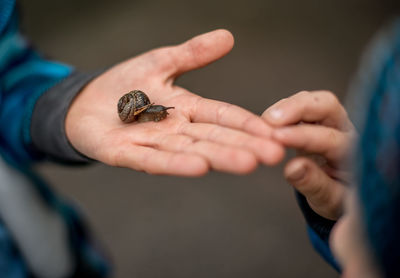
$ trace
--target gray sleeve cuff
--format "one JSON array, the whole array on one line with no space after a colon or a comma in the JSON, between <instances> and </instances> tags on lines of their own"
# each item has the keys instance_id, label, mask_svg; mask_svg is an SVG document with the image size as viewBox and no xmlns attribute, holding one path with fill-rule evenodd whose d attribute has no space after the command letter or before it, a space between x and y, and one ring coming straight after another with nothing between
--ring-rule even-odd
<instances>
[{"instance_id":1,"label":"gray sleeve cuff","mask_svg":"<svg viewBox=\"0 0 400 278\"><path fill-rule=\"evenodd\" d=\"M76 71L43 94L36 103L33 111L30 129L33 148L37 151L43 154L50 159L65 163L86 163L92 160L75 150L66 137L65 126L65 120L67 112L74 98L91 80L104 71L99 71L91 73L81 73Z\"/></svg>"}]
</instances>

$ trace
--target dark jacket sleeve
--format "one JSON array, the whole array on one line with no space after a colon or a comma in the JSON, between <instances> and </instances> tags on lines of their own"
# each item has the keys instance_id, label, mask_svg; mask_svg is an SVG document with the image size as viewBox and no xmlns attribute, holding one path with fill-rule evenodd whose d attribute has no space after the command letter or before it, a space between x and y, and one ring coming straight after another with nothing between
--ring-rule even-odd
<instances>
[{"instance_id":1,"label":"dark jacket sleeve","mask_svg":"<svg viewBox=\"0 0 400 278\"><path fill-rule=\"evenodd\" d=\"M312 210L307 201L305 197L300 193L296 191L296 198L299 206L304 216L308 226L307 230L311 242L316 251L331 265L337 270L340 271L340 268L331 251L329 245L329 238L331 231L333 227L336 222L325 218L319 215Z\"/></svg>"},{"instance_id":2,"label":"dark jacket sleeve","mask_svg":"<svg viewBox=\"0 0 400 278\"><path fill-rule=\"evenodd\" d=\"M66 137L65 126L65 119L69 108L75 96L94 78L102 71L90 73L83 73L75 71L73 73L51 88L42 95L37 101L32 114L30 130L32 145L35 151L45 155L48 158L65 163L85 163L91 160L74 149Z\"/></svg>"}]
</instances>

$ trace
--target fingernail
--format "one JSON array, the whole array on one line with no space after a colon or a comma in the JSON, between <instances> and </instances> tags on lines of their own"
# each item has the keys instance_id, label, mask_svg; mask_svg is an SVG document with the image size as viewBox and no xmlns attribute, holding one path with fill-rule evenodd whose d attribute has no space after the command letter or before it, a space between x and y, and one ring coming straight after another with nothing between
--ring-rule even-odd
<instances>
[{"instance_id":1,"label":"fingernail","mask_svg":"<svg viewBox=\"0 0 400 278\"><path fill-rule=\"evenodd\" d=\"M273 119L277 120L281 118L282 118L283 113L281 109L277 108L272 108L272 109L268 111L269 116Z\"/></svg>"},{"instance_id":2,"label":"fingernail","mask_svg":"<svg viewBox=\"0 0 400 278\"><path fill-rule=\"evenodd\" d=\"M296 164L289 172L288 178L291 180L300 180L304 178L306 171L305 166L301 164Z\"/></svg>"}]
</instances>

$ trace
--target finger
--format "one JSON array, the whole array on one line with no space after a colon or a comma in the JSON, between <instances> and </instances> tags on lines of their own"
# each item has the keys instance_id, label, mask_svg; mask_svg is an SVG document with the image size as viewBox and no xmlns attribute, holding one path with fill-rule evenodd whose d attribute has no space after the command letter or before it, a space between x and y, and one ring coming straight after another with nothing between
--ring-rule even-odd
<instances>
[{"instance_id":1,"label":"finger","mask_svg":"<svg viewBox=\"0 0 400 278\"><path fill-rule=\"evenodd\" d=\"M344 184L353 184L355 183L354 179L354 175L351 171L347 170L342 170L345 169L350 169L351 167L344 168L343 165L341 164L338 166L343 168L343 169L329 166L331 165L326 164L322 167L323 171L327 173L327 175L328 175L334 179Z\"/></svg>"},{"instance_id":2,"label":"finger","mask_svg":"<svg viewBox=\"0 0 400 278\"><path fill-rule=\"evenodd\" d=\"M268 165L273 165L281 161L284 155L283 148L271 140L260 137L252 136L247 133L213 124L201 123L190 123L184 125L180 128L179 133L201 140L209 141L237 148L245 149L252 152L256 156L258 160Z\"/></svg>"},{"instance_id":3,"label":"finger","mask_svg":"<svg viewBox=\"0 0 400 278\"><path fill-rule=\"evenodd\" d=\"M347 113L337 98L333 93L326 91L318 91L312 92L302 91L290 97L277 102L265 111L262 116L268 122L273 125L281 126L298 123L302 121L305 122L318 122L324 125L345 130L352 128L352 125L348 118Z\"/></svg>"},{"instance_id":4,"label":"finger","mask_svg":"<svg viewBox=\"0 0 400 278\"><path fill-rule=\"evenodd\" d=\"M258 116L238 106L223 102L204 98L197 98L196 103L192 105L193 109L189 113L190 121L197 123L210 123L244 131L249 133L267 138L270 138L272 129L269 125Z\"/></svg>"},{"instance_id":5,"label":"finger","mask_svg":"<svg viewBox=\"0 0 400 278\"><path fill-rule=\"evenodd\" d=\"M153 131L145 133L145 136L135 135L131 135L131 143L154 148L159 150L178 153L185 153L199 156L205 159L212 169L231 173L244 174L253 171L257 165L257 160L254 154L241 148L233 147L208 141L196 139L186 135L166 134L162 132Z\"/></svg>"},{"instance_id":6,"label":"finger","mask_svg":"<svg viewBox=\"0 0 400 278\"><path fill-rule=\"evenodd\" d=\"M179 45L172 47L168 47L163 50L169 53L168 54L169 59L162 59L166 64L164 65L169 78L175 78L185 72L203 67L210 63L223 57L231 50L234 44L234 40L232 35L228 30L220 29L197 36Z\"/></svg>"},{"instance_id":7,"label":"finger","mask_svg":"<svg viewBox=\"0 0 400 278\"><path fill-rule=\"evenodd\" d=\"M302 124L300 125L285 127L274 130L272 134L272 138L286 146L298 149L307 152L321 154L327 159L336 161L341 159L348 154L352 141L351 135L333 128L318 125L306 124Z\"/></svg>"},{"instance_id":8,"label":"finger","mask_svg":"<svg viewBox=\"0 0 400 278\"><path fill-rule=\"evenodd\" d=\"M207 141L199 140L201 141L196 141L191 145L187 146L186 151L190 153L198 154L207 159L213 169L219 171L238 174L246 174L252 172L257 166L257 160L254 154L250 152L245 150L222 145L215 143Z\"/></svg>"},{"instance_id":9,"label":"finger","mask_svg":"<svg viewBox=\"0 0 400 278\"><path fill-rule=\"evenodd\" d=\"M183 153L178 153L159 150L145 146L132 145L130 148L124 148L124 150L118 154L113 164L115 166L131 168L140 171L144 171L151 174L178 175L181 176L200 176L206 174L209 168L209 165L205 159L198 155Z\"/></svg>"},{"instance_id":10,"label":"finger","mask_svg":"<svg viewBox=\"0 0 400 278\"><path fill-rule=\"evenodd\" d=\"M333 220L335 220L339 218L342 212L342 204L345 188L342 184L330 177L310 159L302 157L297 157L288 162L285 167L284 172L285 177L290 184L297 190L306 197L310 206L315 212L324 217Z\"/></svg>"}]
</instances>

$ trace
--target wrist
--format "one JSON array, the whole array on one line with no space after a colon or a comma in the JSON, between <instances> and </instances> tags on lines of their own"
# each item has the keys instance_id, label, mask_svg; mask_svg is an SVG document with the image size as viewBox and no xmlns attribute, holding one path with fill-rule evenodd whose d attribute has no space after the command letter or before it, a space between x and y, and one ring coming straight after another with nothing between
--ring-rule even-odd
<instances>
[{"instance_id":1,"label":"wrist","mask_svg":"<svg viewBox=\"0 0 400 278\"><path fill-rule=\"evenodd\" d=\"M32 116L31 127L31 134L33 147L40 152L44 154L48 158L66 163L84 163L91 160L77 150L70 141L66 131L66 119L68 111L73 101L87 83L100 73L99 72L91 73L87 73L73 72L73 73L51 88L40 97L35 105Z\"/></svg>"}]
</instances>

